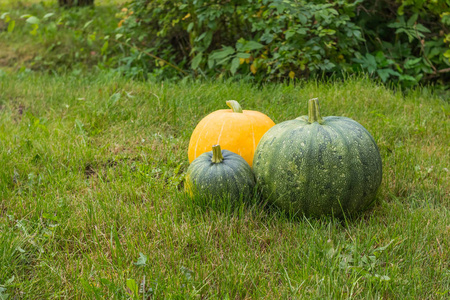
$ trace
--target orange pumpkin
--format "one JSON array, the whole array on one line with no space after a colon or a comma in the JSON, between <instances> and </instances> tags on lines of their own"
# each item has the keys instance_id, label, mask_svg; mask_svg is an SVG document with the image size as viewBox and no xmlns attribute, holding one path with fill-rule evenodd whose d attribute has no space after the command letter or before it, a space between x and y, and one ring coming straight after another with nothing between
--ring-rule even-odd
<instances>
[{"instance_id":1,"label":"orange pumpkin","mask_svg":"<svg viewBox=\"0 0 450 300\"><path fill-rule=\"evenodd\" d=\"M222 148L240 155L252 166L254 152L261 138L265 133L269 129L276 124L267 116L260 112L248 110L243 110L237 101L230 100L225 103L232 109L225 109L216 111L208 115L201 120L194 130L190 139L188 154L190 164L196 158L205 152L210 151L213 145L220 144Z\"/></svg>"}]
</instances>

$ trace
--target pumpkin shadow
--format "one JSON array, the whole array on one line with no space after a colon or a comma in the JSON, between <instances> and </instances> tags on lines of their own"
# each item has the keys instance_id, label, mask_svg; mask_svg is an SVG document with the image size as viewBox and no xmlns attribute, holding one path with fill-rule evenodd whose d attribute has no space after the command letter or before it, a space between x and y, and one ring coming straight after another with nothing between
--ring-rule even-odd
<instances>
[{"instance_id":1,"label":"pumpkin shadow","mask_svg":"<svg viewBox=\"0 0 450 300\"><path fill-rule=\"evenodd\" d=\"M381 195L381 189L378 189L377 193L372 201L358 212L349 213L348 211L344 211L341 206L341 211L327 215L308 215L300 211L293 212L282 208L269 200L262 197L262 192L260 189L257 193L260 198L259 202L264 204L262 208L267 212L267 214L279 219L294 223L305 222L309 223L311 220L329 223L338 223L347 228L352 224L369 219L376 207L380 206L383 201Z\"/></svg>"},{"instance_id":2,"label":"pumpkin shadow","mask_svg":"<svg viewBox=\"0 0 450 300\"><path fill-rule=\"evenodd\" d=\"M256 215L266 214L266 209L267 203L262 198L257 189L254 189L254 192L249 195L243 195L241 194L239 198L233 198L228 193L218 197L214 197L206 195L202 195L197 193L183 193L180 199L189 210L193 216L197 216L212 213L224 215L228 217L239 218L243 218Z\"/></svg>"},{"instance_id":3,"label":"pumpkin shadow","mask_svg":"<svg viewBox=\"0 0 450 300\"><path fill-rule=\"evenodd\" d=\"M293 213L285 210L263 197L259 186L257 184L251 196L242 196L238 199L234 199L229 195L225 195L217 197L200 196L194 192L195 196L188 193L183 193L181 201L190 212L193 217L202 216L206 214L218 214L233 218L243 219L241 218L255 217L262 222L268 222L272 220L277 220L281 222L304 223L311 225L311 223L334 223L338 224L344 228L347 228L353 224L369 219L372 215L375 208L379 206L382 202L381 193L378 192L374 200L361 211L357 213L350 213L342 211L337 214L317 216L307 215L300 212Z\"/></svg>"}]
</instances>

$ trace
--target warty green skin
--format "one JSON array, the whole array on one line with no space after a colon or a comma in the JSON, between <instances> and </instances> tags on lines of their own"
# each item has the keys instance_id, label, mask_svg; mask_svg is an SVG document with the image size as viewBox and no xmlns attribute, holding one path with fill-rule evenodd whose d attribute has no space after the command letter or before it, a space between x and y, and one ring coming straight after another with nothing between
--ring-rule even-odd
<instances>
[{"instance_id":1,"label":"warty green skin","mask_svg":"<svg viewBox=\"0 0 450 300\"><path fill-rule=\"evenodd\" d=\"M214 199L217 198L230 197L231 200L237 200L241 197L247 198L252 196L255 185L255 178L252 170L249 164L239 155L227 150L222 150L223 160L219 163L213 163L211 160L213 155L212 151L204 153L195 159L191 164L188 169L186 177L187 184L193 189L192 191L195 196L205 197Z\"/></svg>"},{"instance_id":2,"label":"warty green skin","mask_svg":"<svg viewBox=\"0 0 450 300\"><path fill-rule=\"evenodd\" d=\"M373 138L365 128L354 120L348 118L331 116L323 118L321 125L317 122L309 123L307 115L296 119L283 122L271 128L262 138L255 152L253 167L257 182L261 186L263 197L292 214L302 213L307 216L333 215L338 217L342 216L343 212L350 213L362 211L372 204L382 180L382 162L378 148Z\"/></svg>"}]
</instances>

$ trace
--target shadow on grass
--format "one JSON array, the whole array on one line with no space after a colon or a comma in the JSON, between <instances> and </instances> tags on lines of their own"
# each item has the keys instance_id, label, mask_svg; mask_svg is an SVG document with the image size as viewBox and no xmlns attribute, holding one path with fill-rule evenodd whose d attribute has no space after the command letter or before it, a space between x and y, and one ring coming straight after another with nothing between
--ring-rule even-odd
<instances>
[{"instance_id":1,"label":"shadow on grass","mask_svg":"<svg viewBox=\"0 0 450 300\"><path fill-rule=\"evenodd\" d=\"M362 212L354 213L342 212L338 215L308 216L300 212L293 213L282 209L274 204L263 198L259 190L256 189L252 196L246 198L241 196L239 199L232 199L228 194L221 197L211 197L191 196L186 193L179 194L178 200L183 210L188 211L192 218L201 218L214 215L232 219L253 219L253 221L265 223L279 222L288 223L305 223L312 227L321 227L330 224L335 224L345 228L358 223L367 221L373 214L375 208L381 205L382 201L380 191L371 203Z\"/></svg>"}]
</instances>

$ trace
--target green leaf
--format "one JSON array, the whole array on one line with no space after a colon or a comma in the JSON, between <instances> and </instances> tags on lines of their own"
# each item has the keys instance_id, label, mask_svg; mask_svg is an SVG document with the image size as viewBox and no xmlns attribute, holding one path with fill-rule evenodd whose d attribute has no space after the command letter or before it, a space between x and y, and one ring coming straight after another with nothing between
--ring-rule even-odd
<instances>
[{"instance_id":1,"label":"green leaf","mask_svg":"<svg viewBox=\"0 0 450 300\"><path fill-rule=\"evenodd\" d=\"M266 43L266 44L270 44L273 40L274 39L274 35L270 33L265 33L261 36L260 40Z\"/></svg>"},{"instance_id":2,"label":"green leaf","mask_svg":"<svg viewBox=\"0 0 450 300\"><path fill-rule=\"evenodd\" d=\"M368 53L366 55L366 59L368 71L372 73L373 72L377 69L377 65L376 60L374 56Z\"/></svg>"},{"instance_id":3,"label":"green leaf","mask_svg":"<svg viewBox=\"0 0 450 300\"><path fill-rule=\"evenodd\" d=\"M212 41L213 33L212 31L208 31L204 39L204 47L207 48L209 47Z\"/></svg>"},{"instance_id":4,"label":"green leaf","mask_svg":"<svg viewBox=\"0 0 450 300\"><path fill-rule=\"evenodd\" d=\"M136 263L134 263L134 265L139 266L146 266L147 258L148 257L143 254L144 253L139 252L139 257Z\"/></svg>"},{"instance_id":5,"label":"green leaf","mask_svg":"<svg viewBox=\"0 0 450 300\"><path fill-rule=\"evenodd\" d=\"M57 222L58 220L59 219L55 216L49 213L43 213L42 216L45 219L51 220Z\"/></svg>"},{"instance_id":6,"label":"green leaf","mask_svg":"<svg viewBox=\"0 0 450 300\"><path fill-rule=\"evenodd\" d=\"M239 50L244 52L246 51L249 51L256 50L260 49L264 47L265 46L255 41L248 41L248 42L244 44L244 46Z\"/></svg>"},{"instance_id":7,"label":"green leaf","mask_svg":"<svg viewBox=\"0 0 450 300\"><path fill-rule=\"evenodd\" d=\"M206 36L207 32L203 32L202 34L195 39L195 42L199 42L200 41Z\"/></svg>"},{"instance_id":8,"label":"green leaf","mask_svg":"<svg viewBox=\"0 0 450 300\"><path fill-rule=\"evenodd\" d=\"M388 27L391 28L401 28L405 25L401 23L397 21L398 22L395 22L388 24Z\"/></svg>"},{"instance_id":9,"label":"green leaf","mask_svg":"<svg viewBox=\"0 0 450 300\"><path fill-rule=\"evenodd\" d=\"M308 19L304 14L300 13L298 15L299 20L302 25L305 25L307 23Z\"/></svg>"},{"instance_id":10,"label":"green leaf","mask_svg":"<svg viewBox=\"0 0 450 300\"><path fill-rule=\"evenodd\" d=\"M324 29L320 32L327 35L333 35L337 32L335 30L329 29Z\"/></svg>"},{"instance_id":11,"label":"green leaf","mask_svg":"<svg viewBox=\"0 0 450 300\"><path fill-rule=\"evenodd\" d=\"M102 55L106 54L107 48L108 50L109 42L107 41L106 40L101 49L101 55Z\"/></svg>"},{"instance_id":12,"label":"green leaf","mask_svg":"<svg viewBox=\"0 0 450 300\"><path fill-rule=\"evenodd\" d=\"M232 60L230 70L233 75L235 75L236 72L240 65L240 58L238 57L236 57Z\"/></svg>"},{"instance_id":13,"label":"green leaf","mask_svg":"<svg viewBox=\"0 0 450 300\"><path fill-rule=\"evenodd\" d=\"M287 40L291 38L291 37L295 35L296 32L295 31L290 29L290 30L285 31L285 39Z\"/></svg>"},{"instance_id":14,"label":"green leaf","mask_svg":"<svg viewBox=\"0 0 450 300\"><path fill-rule=\"evenodd\" d=\"M12 32L14 30L15 24L15 20L11 20L8 25L7 31L10 32Z\"/></svg>"},{"instance_id":15,"label":"green leaf","mask_svg":"<svg viewBox=\"0 0 450 300\"><path fill-rule=\"evenodd\" d=\"M419 58L411 59L409 59L405 62L404 67L405 69L409 69L415 67L422 59L420 56Z\"/></svg>"},{"instance_id":16,"label":"green leaf","mask_svg":"<svg viewBox=\"0 0 450 300\"><path fill-rule=\"evenodd\" d=\"M436 56L436 55L440 55L443 51L444 50L440 47L435 47L431 48L430 46L431 49L429 53L428 54L428 58L430 59ZM426 43L425 48L426 50L428 45Z\"/></svg>"},{"instance_id":17,"label":"green leaf","mask_svg":"<svg viewBox=\"0 0 450 300\"><path fill-rule=\"evenodd\" d=\"M338 11L334 10L336 9L330 8L329 7L328 12L330 12L332 14L337 16L338 15L339 15Z\"/></svg>"},{"instance_id":18,"label":"green leaf","mask_svg":"<svg viewBox=\"0 0 450 300\"><path fill-rule=\"evenodd\" d=\"M296 30L296 33L302 35L306 35L308 32L307 28L300 28Z\"/></svg>"},{"instance_id":19,"label":"green leaf","mask_svg":"<svg viewBox=\"0 0 450 300\"><path fill-rule=\"evenodd\" d=\"M44 18L42 19L46 19L49 18L55 14L53 13L48 13L42 17Z\"/></svg>"},{"instance_id":20,"label":"green leaf","mask_svg":"<svg viewBox=\"0 0 450 300\"><path fill-rule=\"evenodd\" d=\"M405 31L405 32L408 36L410 44L414 39L418 38L417 35L421 36L419 37L424 37L423 34L412 29L410 30Z\"/></svg>"},{"instance_id":21,"label":"green leaf","mask_svg":"<svg viewBox=\"0 0 450 300\"><path fill-rule=\"evenodd\" d=\"M191 63L191 68L194 70L196 70L198 67L201 61L203 56L203 52L198 53L192 60Z\"/></svg>"},{"instance_id":22,"label":"green leaf","mask_svg":"<svg viewBox=\"0 0 450 300\"><path fill-rule=\"evenodd\" d=\"M216 62L218 66L219 65L223 65L227 63L228 63L228 62L231 58L231 56L230 56L223 58L223 59Z\"/></svg>"},{"instance_id":23,"label":"green leaf","mask_svg":"<svg viewBox=\"0 0 450 300\"><path fill-rule=\"evenodd\" d=\"M443 12L445 13L441 14L441 22L446 25L450 25L450 12Z\"/></svg>"},{"instance_id":24,"label":"green leaf","mask_svg":"<svg viewBox=\"0 0 450 300\"><path fill-rule=\"evenodd\" d=\"M209 56L210 59L217 60L222 59L230 55L234 54L235 50L234 48L228 46L216 51L212 52Z\"/></svg>"},{"instance_id":25,"label":"green leaf","mask_svg":"<svg viewBox=\"0 0 450 300\"><path fill-rule=\"evenodd\" d=\"M191 32L192 28L193 30L194 24L193 22L192 22L188 24L187 28L187 32Z\"/></svg>"},{"instance_id":26,"label":"green leaf","mask_svg":"<svg viewBox=\"0 0 450 300\"><path fill-rule=\"evenodd\" d=\"M443 54L444 56L445 57L450 59L450 50L448 50Z\"/></svg>"},{"instance_id":27,"label":"green leaf","mask_svg":"<svg viewBox=\"0 0 450 300\"><path fill-rule=\"evenodd\" d=\"M416 31L412 29L410 29L400 28L396 30L395 34L404 33L408 36L408 39L410 43L416 38ZM419 34L420 36L420 33Z\"/></svg>"},{"instance_id":28,"label":"green leaf","mask_svg":"<svg viewBox=\"0 0 450 300\"><path fill-rule=\"evenodd\" d=\"M399 75L399 80L404 81L402 80L411 81L415 82L416 80L415 78L409 75L401 75L400 77Z\"/></svg>"},{"instance_id":29,"label":"green leaf","mask_svg":"<svg viewBox=\"0 0 450 300\"><path fill-rule=\"evenodd\" d=\"M387 72L387 69L381 69L377 70L377 73L380 78L381 78L383 82L387 82L385 81L390 77L389 72Z\"/></svg>"},{"instance_id":30,"label":"green leaf","mask_svg":"<svg viewBox=\"0 0 450 300\"><path fill-rule=\"evenodd\" d=\"M127 279L126 281L126 285L136 297L139 296L139 289L138 285L134 279Z\"/></svg>"},{"instance_id":31,"label":"green leaf","mask_svg":"<svg viewBox=\"0 0 450 300\"><path fill-rule=\"evenodd\" d=\"M35 35L37 34L37 30L39 27L39 25L37 24L32 24L31 27L32 25L32 30L30 32L31 35Z\"/></svg>"},{"instance_id":32,"label":"green leaf","mask_svg":"<svg viewBox=\"0 0 450 300\"><path fill-rule=\"evenodd\" d=\"M408 19L407 24L408 27L413 27L413 26L417 20L418 18L418 14L416 14L418 13L414 14Z\"/></svg>"},{"instance_id":33,"label":"green leaf","mask_svg":"<svg viewBox=\"0 0 450 300\"><path fill-rule=\"evenodd\" d=\"M208 61L208 68L211 69L213 68L215 63L214 60L209 58Z\"/></svg>"},{"instance_id":34,"label":"green leaf","mask_svg":"<svg viewBox=\"0 0 450 300\"><path fill-rule=\"evenodd\" d=\"M420 32L426 33L430 33L431 31L423 25L422 24L418 24L414 27Z\"/></svg>"},{"instance_id":35,"label":"green leaf","mask_svg":"<svg viewBox=\"0 0 450 300\"><path fill-rule=\"evenodd\" d=\"M87 28L93 21L94 20L89 20L91 21L86 22L83 27L83 29Z\"/></svg>"},{"instance_id":36,"label":"green leaf","mask_svg":"<svg viewBox=\"0 0 450 300\"><path fill-rule=\"evenodd\" d=\"M237 53L236 57L240 58L247 59L251 57L251 54L249 53Z\"/></svg>"},{"instance_id":37,"label":"green leaf","mask_svg":"<svg viewBox=\"0 0 450 300\"><path fill-rule=\"evenodd\" d=\"M40 22L40 21L37 17L33 16L30 16L26 21L27 23L32 24L39 24Z\"/></svg>"},{"instance_id":38,"label":"green leaf","mask_svg":"<svg viewBox=\"0 0 450 300\"><path fill-rule=\"evenodd\" d=\"M14 274L13 276L6 281L4 285L7 286L8 286L14 282L15 278Z\"/></svg>"},{"instance_id":39,"label":"green leaf","mask_svg":"<svg viewBox=\"0 0 450 300\"><path fill-rule=\"evenodd\" d=\"M383 82L387 82L385 81L392 75L396 76L400 76L401 75L397 72L391 69L378 69L377 72L378 76L382 79Z\"/></svg>"},{"instance_id":40,"label":"green leaf","mask_svg":"<svg viewBox=\"0 0 450 300\"><path fill-rule=\"evenodd\" d=\"M9 294L7 294L5 293L6 289L0 286L0 300L7 300L9 298Z\"/></svg>"}]
</instances>

